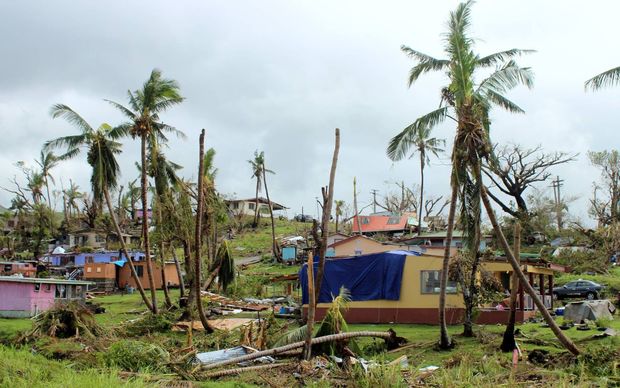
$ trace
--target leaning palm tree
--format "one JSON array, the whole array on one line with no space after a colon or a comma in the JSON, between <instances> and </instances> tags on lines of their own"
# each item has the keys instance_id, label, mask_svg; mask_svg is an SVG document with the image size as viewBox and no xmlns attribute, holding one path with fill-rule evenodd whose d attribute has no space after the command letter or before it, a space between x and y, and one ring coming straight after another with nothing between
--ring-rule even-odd
<instances>
[{"instance_id":1,"label":"leaning palm tree","mask_svg":"<svg viewBox=\"0 0 620 388\"><path fill-rule=\"evenodd\" d=\"M141 89L128 92L129 108L112 101L108 101L123 113L131 121L121 126L126 129L133 138L139 138L141 142L141 198L143 215L142 222L142 230L147 270L151 291L151 297L154 308L157 314L156 292L152 264L150 254L148 219L146 215L148 211L147 190L148 186L147 179L147 144L154 144L156 140L163 143L167 140L166 133L172 133L178 136L184 136L184 134L173 127L161 122L159 115L169 108L180 103L184 100L179 91L178 83L173 80L163 78L160 70L154 69L149 78L143 85Z\"/></svg>"},{"instance_id":2,"label":"leaning palm tree","mask_svg":"<svg viewBox=\"0 0 620 388\"><path fill-rule=\"evenodd\" d=\"M593 77L585 82L585 90L590 89L594 91L607 87L618 85L620 82L620 66L612 69L608 70Z\"/></svg>"},{"instance_id":3,"label":"leaning palm tree","mask_svg":"<svg viewBox=\"0 0 620 388\"><path fill-rule=\"evenodd\" d=\"M255 150L254 155L254 159L247 160L251 167L252 173L251 177L256 179L255 206L255 213L253 223L254 228L258 226L259 214L259 193L262 191L264 174L263 175L264 163L264 151L259 152ZM270 170L265 171L273 174L274 172Z\"/></svg>"},{"instance_id":4,"label":"leaning palm tree","mask_svg":"<svg viewBox=\"0 0 620 388\"><path fill-rule=\"evenodd\" d=\"M430 155L437 157L439 153L444 151L441 147L445 145L445 140L431 137L432 127L418 127L411 130L407 128L400 133L391 140L387 149L388 157L393 161L402 160L411 150L410 159L414 156L416 152L419 154L421 179L420 196L418 211L418 224L417 231L418 237L421 233L423 215L424 175L424 169L426 164L430 163Z\"/></svg>"},{"instance_id":5,"label":"leaning palm tree","mask_svg":"<svg viewBox=\"0 0 620 388\"><path fill-rule=\"evenodd\" d=\"M476 256L480 238L480 194L481 180L480 159L486 157L490 151L488 136L490 122L488 114L491 107L495 105L515 113L523 113L522 109L504 96L504 93L521 84L531 87L533 82L533 75L530 69L518 66L513 58L529 51L513 49L481 57L473 51L474 40L469 36L471 1L460 4L456 10L449 15L448 32L445 36L445 51L448 59L437 59L405 46L401 50L417 62L409 73L409 86L416 82L420 76L430 71L440 71L448 75L448 86L442 89L442 95L439 108L416 119L414 123L404 129L390 145L395 151L406 149L406 142L422 129L432 128L449 118L456 122L456 132L451 158L452 170L450 182L451 192L446 243L441 275L439 308L440 340L440 348L450 348L453 344L448 334L445 310L450 250L458 200L461 204L460 217L465 227L467 248ZM495 68L487 78L478 83L475 76L480 69Z\"/></svg>"},{"instance_id":6,"label":"leaning palm tree","mask_svg":"<svg viewBox=\"0 0 620 388\"><path fill-rule=\"evenodd\" d=\"M106 201L115 232L119 237L122 251L126 258L133 278L144 302L152 312L155 308L146 295L125 244L115 213L109 190L116 188L120 169L115 156L121 153L121 145L117 140L126 135L125 130L121 127L113 128L106 124L102 124L99 128L95 129L78 114L69 107L62 104L57 104L52 107L51 113L53 118L62 117L80 130L80 134L56 138L45 143L44 149L49 149L61 147L66 148L65 158L71 158L77 156L84 147L87 153L87 163L92 167L91 184L93 193L102 193Z\"/></svg>"}]
</instances>

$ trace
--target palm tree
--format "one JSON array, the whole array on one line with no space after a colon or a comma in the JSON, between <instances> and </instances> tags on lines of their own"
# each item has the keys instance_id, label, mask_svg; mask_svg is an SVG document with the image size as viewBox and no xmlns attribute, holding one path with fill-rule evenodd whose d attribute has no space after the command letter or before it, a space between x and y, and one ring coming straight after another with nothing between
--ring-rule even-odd
<instances>
[{"instance_id":1,"label":"palm tree","mask_svg":"<svg viewBox=\"0 0 620 388\"><path fill-rule=\"evenodd\" d=\"M605 87L614 86L620 83L620 66L612 69L608 70L593 77L585 82L585 86L586 90L590 89L594 91L601 89Z\"/></svg>"},{"instance_id":2,"label":"palm tree","mask_svg":"<svg viewBox=\"0 0 620 388\"><path fill-rule=\"evenodd\" d=\"M262 172L263 180L269 211L271 223L272 237L272 249L273 255L277 262L281 262L281 256L279 247L276 240L275 229L275 223L273 213L273 206L269 194L266 177L266 172L271 172L269 173L275 174L274 172L265 168L265 162L263 157Z\"/></svg>"},{"instance_id":3,"label":"palm tree","mask_svg":"<svg viewBox=\"0 0 620 388\"><path fill-rule=\"evenodd\" d=\"M448 74L448 86L442 89L440 107L418 118L399 135L402 142L412 138L414 134L424 128L432 128L449 118L456 122L457 128L452 153L451 192L447 234L441 277L439 306L440 340L439 346L444 349L452 347L452 342L448 334L445 314L446 292L450 254L450 248L455 220L457 199L461 202L461 218L465 226L467 238L467 246L476 256L480 238L480 200L481 178L480 159L487 157L490 151L488 136L490 122L489 113L491 106L496 105L514 113L523 113L522 109L502 95L507 91L521 84L531 87L533 82L533 75L530 69L519 67L513 58L529 51L513 49L481 57L473 52L473 39L469 37L471 0L460 4L456 10L449 15L448 32L445 36L445 49L448 59L438 59L404 46L401 50L418 63L409 72L409 87L422 75L430 71L440 71ZM489 76L476 84L475 76L478 70L495 67ZM405 147L394 145L395 150Z\"/></svg>"},{"instance_id":4,"label":"palm tree","mask_svg":"<svg viewBox=\"0 0 620 388\"><path fill-rule=\"evenodd\" d=\"M121 126L126 129L133 138L140 138L141 144L141 198L143 215L142 222L142 230L148 276L151 289L151 297L154 308L154 313L157 313L156 292L150 253L148 222L146 215L148 211L147 190L148 186L147 179L147 143L154 144L167 141L166 133L172 133L178 136L185 136L182 132L160 121L159 115L169 108L180 103L184 100L179 91L179 86L176 81L163 78L160 70L154 69L149 78L143 85L141 89L133 91L128 91L129 108L113 101L108 101L125 115L131 121Z\"/></svg>"},{"instance_id":5,"label":"palm tree","mask_svg":"<svg viewBox=\"0 0 620 388\"><path fill-rule=\"evenodd\" d=\"M126 135L126 130L122 127L113 128L107 124L102 124L99 128L95 129L78 114L69 107L62 104L57 104L52 107L51 114L53 118L62 117L80 130L79 134L59 138L45 142L44 149L50 149L60 147L66 147L66 158L75 157L81 152L81 148L86 148L87 156L87 163L92 167L91 184L93 193L103 193L105 198L113 225L121 243L121 249L126 258L135 282L144 302L151 311L155 311L155 307L151 303L146 295L125 244L115 213L109 190L116 188L120 169L115 156L121 153L121 145L117 140Z\"/></svg>"},{"instance_id":6,"label":"palm tree","mask_svg":"<svg viewBox=\"0 0 620 388\"><path fill-rule=\"evenodd\" d=\"M41 169L41 174L46 190L48 206L51 210L52 206L49 185L50 180L55 185L55 181L53 177L50 172L58 163L63 158L57 156L52 152L45 152L41 149L40 155L40 159L35 161Z\"/></svg>"},{"instance_id":7,"label":"palm tree","mask_svg":"<svg viewBox=\"0 0 620 388\"><path fill-rule=\"evenodd\" d=\"M409 126L391 140L387 150L388 156L392 161L402 160L413 146L413 149L410 158L414 156L416 152L419 154L420 160L421 185L420 192L420 198L418 210L418 226L417 231L418 237L421 233L421 225L424 214L423 215L424 174L425 164L430 163L430 153L437 157L439 153L444 151L441 147L445 145L445 140L431 137L432 127L419 127L408 130Z\"/></svg>"},{"instance_id":8,"label":"palm tree","mask_svg":"<svg viewBox=\"0 0 620 388\"><path fill-rule=\"evenodd\" d=\"M255 229L258 225L259 209L259 194L262 189L264 176L263 172L264 166L264 151L259 152L255 150L254 154L254 158L247 161L251 165L252 173L252 178L256 179L255 209L255 213L254 217L253 226ZM270 170L265 171L273 174L274 172Z\"/></svg>"},{"instance_id":9,"label":"palm tree","mask_svg":"<svg viewBox=\"0 0 620 388\"><path fill-rule=\"evenodd\" d=\"M339 231L339 219L343 214L343 209L345 204L345 200L336 200L334 201L335 207L335 213L336 217L335 224L335 232L338 233Z\"/></svg>"}]
</instances>

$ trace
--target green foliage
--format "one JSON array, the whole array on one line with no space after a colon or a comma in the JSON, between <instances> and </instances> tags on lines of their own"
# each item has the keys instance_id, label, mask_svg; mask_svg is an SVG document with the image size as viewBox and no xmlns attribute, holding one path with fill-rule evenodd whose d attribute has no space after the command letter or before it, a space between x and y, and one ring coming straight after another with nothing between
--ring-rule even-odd
<instances>
[{"instance_id":1,"label":"green foliage","mask_svg":"<svg viewBox=\"0 0 620 388\"><path fill-rule=\"evenodd\" d=\"M398 365L381 365L370 367L367 372L358 364L352 371L352 376L355 382L355 387L366 388L403 388L408 386L401 373L401 366L397 364ZM379 358L379 363L383 363L383 359Z\"/></svg>"},{"instance_id":2,"label":"green foliage","mask_svg":"<svg viewBox=\"0 0 620 388\"><path fill-rule=\"evenodd\" d=\"M220 263L220 268L218 274L218 282L221 287L225 292L230 284L234 281L236 272L235 264L232 255L228 241L224 240L220 245L216 254L216 261Z\"/></svg>"},{"instance_id":3,"label":"green foliage","mask_svg":"<svg viewBox=\"0 0 620 388\"><path fill-rule=\"evenodd\" d=\"M107 366L114 367L133 372L148 371L156 371L163 372L167 370L167 364L170 360L169 353L157 345L149 343L133 340L122 340L113 344L103 356L103 358Z\"/></svg>"},{"instance_id":4,"label":"green foliage","mask_svg":"<svg viewBox=\"0 0 620 388\"><path fill-rule=\"evenodd\" d=\"M27 350L21 350L0 346L0 387L25 388L48 387L52 388L71 387L105 388L112 387L144 387L148 386L145 382L138 378L127 380L121 380L114 371L89 369L77 371L69 363L49 360L40 355L36 355Z\"/></svg>"},{"instance_id":5,"label":"green foliage","mask_svg":"<svg viewBox=\"0 0 620 388\"><path fill-rule=\"evenodd\" d=\"M148 314L145 316L129 323L125 327L125 332L131 336L139 336L153 333L169 331L176 320L174 314L167 312L162 312L156 315L152 314Z\"/></svg>"}]
</instances>

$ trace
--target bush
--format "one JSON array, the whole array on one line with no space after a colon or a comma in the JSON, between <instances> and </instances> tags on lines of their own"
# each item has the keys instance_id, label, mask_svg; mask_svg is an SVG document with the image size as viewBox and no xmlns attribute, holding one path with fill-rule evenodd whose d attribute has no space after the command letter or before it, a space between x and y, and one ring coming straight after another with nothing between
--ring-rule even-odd
<instances>
[{"instance_id":1,"label":"bush","mask_svg":"<svg viewBox=\"0 0 620 388\"><path fill-rule=\"evenodd\" d=\"M104 355L103 358L107 366L114 367L133 372L148 371L158 371L163 372L167 370L167 364L170 359L168 352L157 345L134 340L122 340L113 344Z\"/></svg>"},{"instance_id":2,"label":"bush","mask_svg":"<svg viewBox=\"0 0 620 388\"><path fill-rule=\"evenodd\" d=\"M149 314L144 317L130 323L125 328L125 332L131 336L140 336L152 333L169 331L176 320L174 314L165 312L163 312L157 315Z\"/></svg>"}]
</instances>

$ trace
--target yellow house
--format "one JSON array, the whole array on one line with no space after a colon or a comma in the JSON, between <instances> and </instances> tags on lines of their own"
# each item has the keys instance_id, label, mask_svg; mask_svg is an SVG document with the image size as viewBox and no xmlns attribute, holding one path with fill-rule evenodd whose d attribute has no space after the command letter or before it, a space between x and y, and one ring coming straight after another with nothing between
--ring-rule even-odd
<instances>
[{"instance_id":1,"label":"yellow house","mask_svg":"<svg viewBox=\"0 0 620 388\"><path fill-rule=\"evenodd\" d=\"M355 287L360 284L358 278L353 285L352 298L345 316L348 323L420 323L435 324L438 320L438 313L440 282L442 263L442 255L425 253L419 256L406 255L402 269L402 275L400 293L398 300L356 300ZM529 278L531 284L537 285L549 308L552 304L550 292L545 292L544 277L548 278L549 291L553 286L553 271L563 270L563 267L549 265L544 262L524 262L522 268ZM462 322L464 307L462 295L454 282L449 282L447 290L446 309L446 317L449 324L456 324ZM498 259L482 262L482 268L493 273L502 284L510 285L509 279L512 273L512 266L504 259ZM477 317L477 323L506 323L509 311L503 307L487 306L480 308ZM518 301L517 321L522 321L535 314L535 308L528 295L524 294L521 286ZM331 278L328 284L330 294L336 294L342 285L347 288L347 284L342 284ZM322 319L330 303L317 304L316 320ZM325 279L329 278L329 272L333 267L328 263L325 268ZM356 260L365 256L359 256L346 259L338 259L329 261ZM359 272L363 275L365 268L359 268ZM348 262L349 267L355 262ZM301 292L307 293L306 287ZM305 313L308 305L304 305Z\"/></svg>"},{"instance_id":2,"label":"yellow house","mask_svg":"<svg viewBox=\"0 0 620 388\"><path fill-rule=\"evenodd\" d=\"M385 252L395 250L408 250L412 248L411 246L402 244L385 243L362 235L356 235L336 241L328 246L328 251L327 255L331 257L346 257Z\"/></svg>"}]
</instances>

